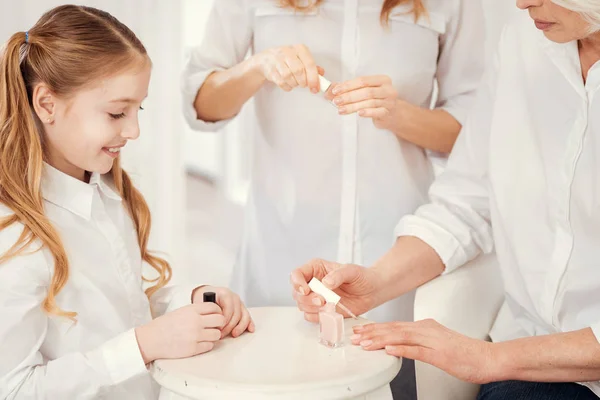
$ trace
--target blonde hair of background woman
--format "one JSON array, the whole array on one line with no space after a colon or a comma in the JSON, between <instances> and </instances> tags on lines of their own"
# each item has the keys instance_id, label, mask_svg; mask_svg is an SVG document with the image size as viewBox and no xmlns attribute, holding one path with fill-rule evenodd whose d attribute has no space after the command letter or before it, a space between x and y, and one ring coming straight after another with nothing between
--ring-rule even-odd
<instances>
[{"instance_id":1,"label":"blonde hair of background woman","mask_svg":"<svg viewBox=\"0 0 600 400\"><path fill-rule=\"evenodd\" d=\"M56 297L69 279L69 261L60 236L45 214L41 190L44 155L41 123L31 107L32 91L36 84L44 82L55 95L66 98L87 85L136 65L143 65L151 62L143 45L131 30L107 13L93 8L68 5L55 8L42 16L28 34L28 42L24 32L14 34L6 44L0 59L0 201L11 209L15 214L0 221L0 231L20 221L25 227L17 242L4 254L0 256L0 265L8 260L21 254L37 239L54 257L54 272L42 307L49 313L75 319L77 313L60 309L56 303ZM142 259L158 271L158 278L144 281L157 283L145 290L148 298L169 281L172 271L167 261L151 254L147 247L151 224L151 218L148 206L140 192L134 187L130 178L121 168L117 158L111 171L115 186L121 196L136 229Z\"/></svg>"},{"instance_id":2,"label":"blonde hair of background woman","mask_svg":"<svg viewBox=\"0 0 600 400\"><path fill-rule=\"evenodd\" d=\"M394 8L402 4L413 3L412 13L416 21L427 12L422 0L384 0L380 16L381 23L386 26L390 16ZM290 7L300 11L307 11L319 6L324 0L310 0L308 4L302 5L302 0L279 0L280 4L285 7Z\"/></svg>"}]
</instances>

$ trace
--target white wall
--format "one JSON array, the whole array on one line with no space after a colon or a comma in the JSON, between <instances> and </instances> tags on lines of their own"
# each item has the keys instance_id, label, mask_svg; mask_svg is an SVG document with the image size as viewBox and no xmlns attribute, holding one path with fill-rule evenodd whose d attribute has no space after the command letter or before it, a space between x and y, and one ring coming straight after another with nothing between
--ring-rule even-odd
<instances>
[{"instance_id":1,"label":"white wall","mask_svg":"<svg viewBox=\"0 0 600 400\"><path fill-rule=\"evenodd\" d=\"M248 124L242 122L248 118L252 106L251 101L235 120L220 132L215 133L197 132L186 126L184 138L184 153L186 170L204 176L214 181L219 188L229 200L240 204L245 202L249 178L249 167L251 151L250 147L252 131ZM214 0L183 0L183 12L184 18L183 25L184 35L183 44L186 51L202 42L205 31L205 25Z\"/></svg>"},{"instance_id":2,"label":"white wall","mask_svg":"<svg viewBox=\"0 0 600 400\"><path fill-rule=\"evenodd\" d=\"M223 170L222 148L224 143L221 133L203 133L195 131L186 126L184 137L184 157L186 169L191 172L198 174L217 181L222 178ZM200 44L204 36L205 25L214 0L183 0L183 41L184 51L189 51L190 47Z\"/></svg>"}]
</instances>

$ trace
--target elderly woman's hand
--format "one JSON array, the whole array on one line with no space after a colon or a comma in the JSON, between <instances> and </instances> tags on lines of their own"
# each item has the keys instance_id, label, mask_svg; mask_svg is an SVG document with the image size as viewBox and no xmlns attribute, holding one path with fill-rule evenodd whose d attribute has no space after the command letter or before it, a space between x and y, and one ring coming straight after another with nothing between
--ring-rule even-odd
<instances>
[{"instance_id":1,"label":"elderly woman's hand","mask_svg":"<svg viewBox=\"0 0 600 400\"><path fill-rule=\"evenodd\" d=\"M487 342L467 337L451 330L431 319L417 322L397 322L367 325L354 327L354 334L351 338L353 345L359 345L368 351L385 349L388 354L424 362L435 366L464 381L481 384L489 382L495 375L493 371L495 367L493 354L494 344Z\"/></svg>"},{"instance_id":2,"label":"elderly woman's hand","mask_svg":"<svg viewBox=\"0 0 600 400\"><path fill-rule=\"evenodd\" d=\"M299 308L304 314L306 320L317 323L319 310L325 303L322 297L311 291L308 284L313 277L322 281L325 286L333 290L342 297L342 303L354 313L359 315L369 310L381 302L378 299L378 288L381 287L379 277L374 270L356 265L347 265L316 259L300 267L293 271L290 278L292 286L292 294Z\"/></svg>"}]
</instances>

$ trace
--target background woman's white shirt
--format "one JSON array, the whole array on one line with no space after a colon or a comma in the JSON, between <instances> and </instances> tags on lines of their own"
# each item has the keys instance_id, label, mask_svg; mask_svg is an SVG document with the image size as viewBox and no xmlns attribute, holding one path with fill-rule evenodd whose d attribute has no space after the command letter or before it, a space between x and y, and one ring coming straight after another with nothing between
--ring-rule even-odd
<instances>
[{"instance_id":1,"label":"background woman's white shirt","mask_svg":"<svg viewBox=\"0 0 600 400\"><path fill-rule=\"evenodd\" d=\"M504 30L493 67L489 70L477 98L476 105L458 140L445 171L432 186L430 193L432 203L419 208L415 215L404 218L397 227L397 235L417 236L430 244L445 262L447 274L482 252L496 251L500 264L506 293L505 302L491 333L493 341L573 331L590 327L600 341L600 100L600 63L593 66L588 75L587 82L583 82L577 41L561 44L549 41L534 25L527 13L522 13ZM600 382L585 383L600 396Z\"/></svg>"},{"instance_id":2,"label":"background woman's white shirt","mask_svg":"<svg viewBox=\"0 0 600 400\"><path fill-rule=\"evenodd\" d=\"M397 138L392 132L376 129L370 119L361 119L354 115L342 117L325 99L302 89L287 93L270 84L266 84L254 97L256 131L253 138L253 160L250 191L246 213L243 242L233 274L232 289L240 294L249 306L293 305L288 285L289 272L314 257L369 265L386 252L394 240L393 228L401 217L412 212L427 200L427 190L433 178L433 168L423 149ZM435 79L440 85L436 106L447 111L463 123L482 72L484 33L481 3L469 0L427 0L428 15L415 23L408 7L400 7L392 14L388 28L381 27L379 16L382 3L369 0L328 0L317 10L304 14L279 7L275 1L243 0L220 0L215 2L202 45L192 51L186 66L183 83L185 114L190 124L200 130L218 130L229 121L213 123L198 120L193 105L198 90L212 72L233 67L250 54L279 46L306 44L330 81L342 81L360 76L382 74L390 76L401 98L422 107L430 107ZM375 319L412 319L412 294L370 313Z\"/></svg>"}]
</instances>

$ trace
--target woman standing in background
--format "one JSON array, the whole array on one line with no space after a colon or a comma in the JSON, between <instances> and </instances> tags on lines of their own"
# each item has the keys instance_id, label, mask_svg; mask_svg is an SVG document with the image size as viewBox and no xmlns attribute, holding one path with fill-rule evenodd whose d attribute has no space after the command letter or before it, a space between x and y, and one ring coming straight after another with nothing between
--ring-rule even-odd
<instances>
[{"instance_id":1,"label":"woman standing in background","mask_svg":"<svg viewBox=\"0 0 600 400\"><path fill-rule=\"evenodd\" d=\"M242 245L233 273L232 288L251 306L295 305L288 286L290 272L313 256L345 263L373 264L393 244L395 224L427 200L427 191L435 175L426 151L448 153L452 149L480 79L483 63L484 25L480 1L467 0L319 0L312 2L293 0L219 0L214 2L203 43L193 50L184 73L185 114L192 128L215 132L236 116L251 97L255 100L255 121L257 133L253 139L253 163ZM413 320L413 292L371 311L368 317L377 321ZM337 109L319 95L319 73L335 84L326 93ZM439 89L435 107L431 109L435 80Z\"/></svg>"}]
</instances>

